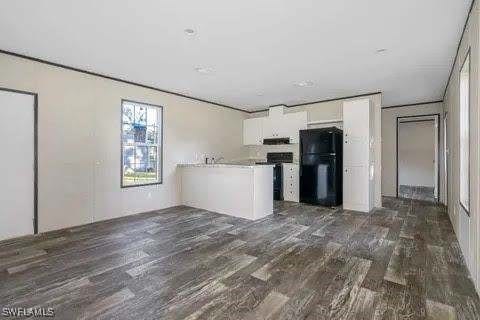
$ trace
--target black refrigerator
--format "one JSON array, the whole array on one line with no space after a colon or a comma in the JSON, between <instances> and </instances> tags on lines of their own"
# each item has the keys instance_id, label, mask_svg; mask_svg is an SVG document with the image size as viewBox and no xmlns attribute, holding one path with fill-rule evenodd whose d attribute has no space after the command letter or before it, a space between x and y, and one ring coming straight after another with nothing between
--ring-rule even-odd
<instances>
[{"instance_id":1,"label":"black refrigerator","mask_svg":"<svg viewBox=\"0 0 480 320\"><path fill-rule=\"evenodd\" d=\"M337 206L342 204L343 156L343 131L335 127L305 130L300 130L300 202L326 206Z\"/></svg>"}]
</instances>

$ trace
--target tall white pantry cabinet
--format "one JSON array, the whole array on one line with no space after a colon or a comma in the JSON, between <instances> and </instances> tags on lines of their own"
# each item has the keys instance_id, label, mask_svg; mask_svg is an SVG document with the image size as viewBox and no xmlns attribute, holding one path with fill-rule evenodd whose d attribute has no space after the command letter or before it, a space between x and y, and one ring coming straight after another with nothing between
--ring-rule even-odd
<instances>
[{"instance_id":1,"label":"tall white pantry cabinet","mask_svg":"<svg viewBox=\"0 0 480 320\"><path fill-rule=\"evenodd\" d=\"M344 133L343 164L343 208L349 210L369 212L373 209L375 200L374 189L375 189L374 172L374 122L375 116L373 104L370 99L362 99L358 100L346 101L343 104L343 129Z\"/></svg>"}]
</instances>

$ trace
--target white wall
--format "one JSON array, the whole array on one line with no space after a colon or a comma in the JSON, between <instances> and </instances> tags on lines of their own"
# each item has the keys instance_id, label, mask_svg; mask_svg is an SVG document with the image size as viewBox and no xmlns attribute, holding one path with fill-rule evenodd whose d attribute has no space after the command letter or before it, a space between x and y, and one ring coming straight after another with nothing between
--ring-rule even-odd
<instances>
[{"instance_id":1,"label":"white wall","mask_svg":"<svg viewBox=\"0 0 480 320\"><path fill-rule=\"evenodd\" d=\"M396 154L397 138L396 125L397 117L422 115L433 114L440 114L440 125L443 120L443 103L434 103L429 104L392 108L386 108L382 109L382 195L396 197L396 191L397 181ZM443 129L440 127L440 157L439 161L440 177L440 200L444 202L444 198L445 193L442 187L444 178L442 173L443 163Z\"/></svg>"},{"instance_id":2,"label":"white wall","mask_svg":"<svg viewBox=\"0 0 480 320\"><path fill-rule=\"evenodd\" d=\"M447 142L449 150L448 191L448 212L468 266L477 288L477 292L480 292L480 258L479 254L480 244L480 168L480 141L479 82L478 70L479 66L479 14L478 1L476 1L473 8L463 36L451 78L448 85L445 100L445 109L448 113L448 133ZM465 213L459 204L459 122L460 99L459 94L459 73L469 48L471 52L470 67L471 72L470 77L470 202L470 217Z\"/></svg>"},{"instance_id":3,"label":"white wall","mask_svg":"<svg viewBox=\"0 0 480 320\"><path fill-rule=\"evenodd\" d=\"M381 168L382 164L382 154L381 150L382 140L381 135L382 131L381 110L382 98L381 94L374 94L363 98L370 98L374 105L375 114L374 119L375 135L374 139L375 145L375 170L378 174L375 175L375 206L381 207L381 186L382 180L381 176L382 172ZM330 120L343 118L343 101L354 100L355 99L343 99L317 103L295 107L286 108L287 113L306 111L308 115L308 121ZM291 145L276 145L248 146L249 154L249 158L261 159L265 159L268 152L294 152L294 161L298 161L299 155L299 144ZM329 124L309 126L309 128L336 126L342 128L342 123ZM268 116L268 112L259 112L251 114L250 118Z\"/></svg>"},{"instance_id":4,"label":"white wall","mask_svg":"<svg viewBox=\"0 0 480 320\"><path fill-rule=\"evenodd\" d=\"M399 185L434 187L435 183L435 137L435 122L432 120L427 122L405 122L399 124L398 138L399 148L398 146L399 168Z\"/></svg>"},{"instance_id":5,"label":"white wall","mask_svg":"<svg viewBox=\"0 0 480 320\"><path fill-rule=\"evenodd\" d=\"M39 143L39 196L38 203L40 232L88 223L95 221L172 206L179 204L179 180L177 176L176 163L194 160L200 154L223 156L227 159L243 158L247 154L242 144L242 121L248 117L246 113L123 83L7 55L0 53L0 87L28 91L38 93L39 105L38 135ZM120 189L120 114L122 98L164 106L164 146L163 185Z\"/></svg>"}]
</instances>

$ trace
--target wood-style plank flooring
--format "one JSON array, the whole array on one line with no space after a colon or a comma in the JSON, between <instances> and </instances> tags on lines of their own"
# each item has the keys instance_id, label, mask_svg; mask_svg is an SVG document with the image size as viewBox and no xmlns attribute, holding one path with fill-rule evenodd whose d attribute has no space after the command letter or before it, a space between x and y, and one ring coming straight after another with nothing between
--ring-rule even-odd
<instances>
[{"instance_id":1,"label":"wood-style plank flooring","mask_svg":"<svg viewBox=\"0 0 480 320\"><path fill-rule=\"evenodd\" d=\"M369 214L276 201L274 215L255 222L248 221L184 206L131 216L31 237L0 242L0 307L54 307L56 319L343 319L480 319L480 304L467 270L445 209L434 204L420 201L384 198L384 208Z\"/></svg>"},{"instance_id":2,"label":"wood-style plank flooring","mask_svg":"<svg viewBox=\"0 0 480 320\"><path fill-rule=\"evenodd\" d=\"M399 187L399 191L398 196L401 198L405 198L426 201L435 202L434 188L432 187L418 186L400 185Z\"/></svg>"}]
</instances>

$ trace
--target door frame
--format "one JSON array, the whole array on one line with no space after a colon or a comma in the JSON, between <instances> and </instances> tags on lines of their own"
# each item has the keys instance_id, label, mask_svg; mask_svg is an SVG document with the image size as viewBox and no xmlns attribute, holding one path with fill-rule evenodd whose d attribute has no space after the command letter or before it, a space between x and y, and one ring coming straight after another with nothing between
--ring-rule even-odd
<instances>
[{"instance_id":1,"label":"door frame","mask_svg":"<svg viewBox=\"0 0 480 320\"><path fill-rule=\"evenodd\" d=\"M440 126L441 128L440 122L441 118L440 117L440 113L436 113L432 114L424 114L405 116L397 116L396 119L396 196L398 199L399 191L399 152L398 154L399 146L399 124L401 119L415 118L430 117L435 117L435 122L437 125L437 130L436 134L437 138L436 145L437 143L437 154L436 156L437 160L435 164L436 168L436 180L437 192L436 201L439 202L441 198L440 177L440 151L441 133ZM414 122L425 121L424 119L420 119L417 121L413 120L409 122Z\"/></svg>"},{"instance_id":2,"label":"door frame","mask_svg":"<svg viewBox=\"0 0 480 320\"><path fill-rule=\"evenodd\" d=\"M15 93L28 95L32 95L34 98L34 198L34 204L33 220L34 234L38 234L38 95L37 93L19 90L1 87L0 86L0 91L10 92Z\"/></svg>"},{"instance_id":3,"label":"door frame","mask_svg":"<svg viewBox=\"0 0 480 320\"><path fill-rule=\"evenodd\" d=\"M450 149L449 150L448 139L448 123L449 113L445 111L443 119L443 148L444 148L443 152L444 160L443 158L444 164L443 168L444 172L444 186L445 188L444 203L447 207L448 205L449 188L448 185L448 169L449 161L448 161Z\"/></svg>"}]
</instances>

